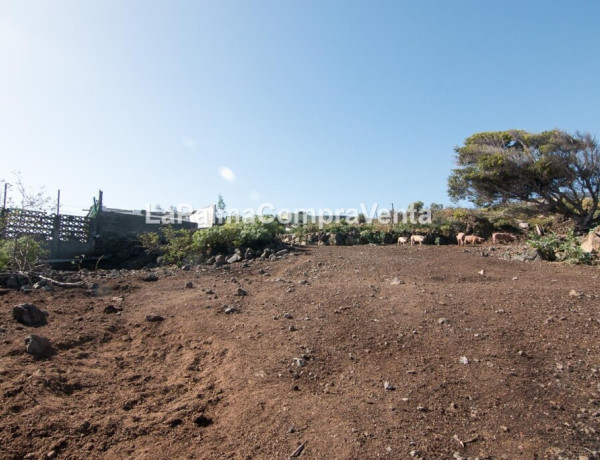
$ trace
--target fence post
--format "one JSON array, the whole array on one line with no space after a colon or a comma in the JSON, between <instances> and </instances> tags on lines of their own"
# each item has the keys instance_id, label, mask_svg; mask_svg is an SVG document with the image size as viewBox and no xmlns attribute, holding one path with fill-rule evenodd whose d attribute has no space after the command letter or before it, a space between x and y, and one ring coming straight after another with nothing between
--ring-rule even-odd
<instances>
[{"instance_id":1,"label":"fence post","mask_svg":"<svg viewBox=\"0 0 600 460\"><path fill-rule=\"evenodd\" d=\"M52 232L49 258L51 259L56 258L60 251L60 238L61 216L57 214L54 217Z\"/></svg>"}]
</instances>

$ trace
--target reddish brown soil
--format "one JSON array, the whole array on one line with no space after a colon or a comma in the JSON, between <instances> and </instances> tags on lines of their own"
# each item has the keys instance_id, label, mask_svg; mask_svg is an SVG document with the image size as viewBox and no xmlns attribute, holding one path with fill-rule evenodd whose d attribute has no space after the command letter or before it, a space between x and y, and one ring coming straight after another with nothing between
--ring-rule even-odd
<instances>
[{"instance_id":1,"label":"reddish brown soil","mask_svg":"<svg viewBox=\"0 0 600 460\"><path fill-rule=\"evenodd\" d=\"M0 397L0 459L44 458L52 451L56 458L239 459L287 458L302 442L306 445L298 458L315 459L425 458L595 458L600 446L600 293L598 268L501 260L453 247L316 247L278 261L253 262L245 269L238 263L229 269L158 270L159 282L143 282L138 271L102 277L96 297L82 288L27 294L9 292L0 297ZM12 305L30 302L49 312L48 325L33 329L12 320ZM38 361L24 351L23 339L31 332L49 337L57 350L53 356ZM164 315L163 322L145 322L146 314ZM223 305L239 306L239 313L223 314ZM120 314L103 313L107 304L123 309ZM235 296L238 285L248 291L245 297ZM298 367L293 358L305 359L305 367ZM383 388L386 381L396 388L392 392ZM183 287L188 280L195 284L190 290Z\"/></svg>"}]
</instances>

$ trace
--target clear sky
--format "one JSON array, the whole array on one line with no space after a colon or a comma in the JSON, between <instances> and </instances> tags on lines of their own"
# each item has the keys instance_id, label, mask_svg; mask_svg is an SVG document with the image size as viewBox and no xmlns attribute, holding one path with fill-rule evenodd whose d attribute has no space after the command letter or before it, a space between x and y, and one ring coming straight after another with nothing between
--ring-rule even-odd
<instances>
[{"instance_id":1,"label":"clear sky","mask_svg":"<svg viewBox=\"0 0 600 460\"><path fill-rule=\"evenodd\" d=\"M252 1L48 0L0 0L0 179L12 180L11 171L20 170L25 182L52 195L60 188L66 212L89 206L98 189L104 190L106 206L143 209L148 203L166 206L187 202L199 207L215 202L220 192L229 208L246 208L269 202L278 208L358 207L360 203L402 207L416 200L449 204L445 185L454 163L453 148L474 132L515 128L538 131L555 128L588 131L600 136L600 0L487 1L475 0L401 1L297 0Z\"/></svg>"}]
</instances>

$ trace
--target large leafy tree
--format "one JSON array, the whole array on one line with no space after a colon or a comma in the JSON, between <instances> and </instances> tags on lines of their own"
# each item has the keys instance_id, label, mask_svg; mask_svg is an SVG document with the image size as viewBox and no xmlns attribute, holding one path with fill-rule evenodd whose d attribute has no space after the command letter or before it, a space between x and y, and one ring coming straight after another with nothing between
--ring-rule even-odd
<instances>
[{"instance_id":1,"label":"large leafy tree","mask_svg":"<svg viewBox=\"0 0 600 460\"><path fill-rule=\"evenodd\" d=\"M463 146L455 148L457 165L448 180L449 194L454 201L467 199L479 206L492 206L504 203L518 201L534 203L543 209L573 218L580 226L586 228L590 226L598 209L600 189L600 150L597 142L591 134L579 132L572 134L559 130L531 133L520 130L477 133L466 139Z\"/></svg>"}]
</instances>

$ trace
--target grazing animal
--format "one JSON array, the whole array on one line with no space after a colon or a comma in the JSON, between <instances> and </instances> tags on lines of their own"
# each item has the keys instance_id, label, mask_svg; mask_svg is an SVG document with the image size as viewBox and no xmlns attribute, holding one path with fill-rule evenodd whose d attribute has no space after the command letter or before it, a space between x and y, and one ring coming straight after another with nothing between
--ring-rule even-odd
<instances>
[{"instance_id":1,"label":"grazing animal","mask_svg":"<svg viewBox=\"0 0 600 460\"><path fill-rule=\"evenodd\" d=\"M425 236L421 235L411 235L410 239L410 243L411 245L418 244L421 246L423 243L425 239Z\"/></svg>"},{"instance_id":2,"label":"grazing animal","mask_svg":"<svg viewBox=\"0 0 600 460\"><path fill-rule=\"evenodd\" d=\"M509 243L515 241L515 236L507 233L493 233L492 236L492 242L493 244L502 243Z\"/></svg>"},{"instance_id":3,"label":"grazing animal","mask_svg":"<svg viewBox=\"0 0 600 460\"><path fill-rule=\"evenodd\" d=\"M401 245L404 246L407 242L408 244L408 238L406 237L400 236L398 239L397 245Z\"/></svg>"},{"instance_id":4,"label":"grazing animal","mask_svg":"<svg viewBox=\"0 0 600 460\"><path fill-rule=\"evenodd\" d=\"M457 242L459 246L464 246L465 242L465 233L463 233L461 232L456 235Z\"/></svg>"},{"instance_id":5,"label":"grazing animal","mask_svg":"<svg viewBox=\"0 0 600 460\"><path fill-rule=\"evenodd\" d=\"M475 235L468 235L464 237L464 240L465 244L480 244L484 242L485 240L486 239Z\"/></svg>"}]
</instances>

